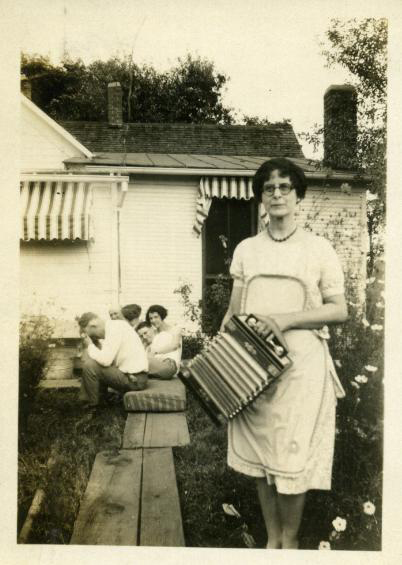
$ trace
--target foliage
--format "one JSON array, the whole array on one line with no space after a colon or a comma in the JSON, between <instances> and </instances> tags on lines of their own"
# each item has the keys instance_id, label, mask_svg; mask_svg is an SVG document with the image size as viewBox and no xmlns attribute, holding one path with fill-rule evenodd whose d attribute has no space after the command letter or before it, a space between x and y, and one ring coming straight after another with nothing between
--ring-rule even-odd
<instances>
[{"instance_id":1,"label":"foliage","mask_svg":"<svg viewBox=\"0 0 402 565\"><path fill-rule=\"evenodd\" d=\"M375 257L382 253L383 247L381 236L385 217L386 164L387 74L387 20L368 18L360 20L355 19L344 21L333 19L326 33L326 42L321 44L328 66L340 65L350 73L350 82L356 87L358 99L358 129L356 163L357 169L372 177L368 187L374 198L368 203L368 224L370 243L369 270L373 267ZM312 132L301 134L316 150L322 145L323 127L316 124Z\"/></svg>"},{"instance_id":2,"label":"foliage","mask_svg":"<svg viewBox=\"0 0 402 565\"><path fill-rule=\"evenodd\" d=\"M201 326L200 322L201 318L201 301L198 303L192 301L191 298L192 286L189 284L183 283L174 290L174 293L179 295L183 308L184 319L190 323L190 328L183 328L182 349L182 353L183 359L191 359L200 352L203 348L207 338L205 334L201 331Z\"/></svg>"},{"instance_id":3,"label":"foliage","mask_svg":"<svg viewBox=\"0 0 402 565\"><path fill-rule=\"evenodd\" d=\"M49 353L49 346L52 333L52 327L47 317L43 316L37 316L33 317L25 317L20 322L19 363L19 423L21 430L25 430L27 424L27 420L36 394L38 385L44 374Z\"/></svg>"},{"instance_id":4,"label":"foliage","mask_svg":"<svg viewBox=\"0 0 402 565\"><path fill-rule=\"evenodd\" d=\"M106 61L98 60L86 65L80 59L74 60L67 57L58 65L53 65L48 58L22 54L21 72L32 81L32 99L43 110L57 120L74 120L107 121L107 85L111 82L120 82L123 94L123 122L179 122L229 124L233 122L232 109L223 106L222 95L229 77L216 71L213 63L205 59L195 58L189 55L183 59L178 59L176 66L166 72L159 72L149 65L137 66L130 56L110 58Z\"/></svg>"},{"instance_id":5,"label":"foliage","mask_svg":"<svg viewBox=\"0 0 402 565\"><path fill-rule=\"evenodd\" d=\"M223 318L228 308L231 290L231 279L227 276L219 274L212 283L206 287L202 304L202 318L201 322L204 331L208 336L213 337L219 330Z\"/></svg>"},{"instance_id":6,"label":"foliage","mask_svg":"<svg viewBox=\"0 0 402 565\"><path fill-rule=\"evenodd\" d=\"M382 454L383 432L383 300L377 303L376 319L382 323L371 324L361 315L354 305L349 302L350 317L347 323L336 329L331 348L337 366L337 370L346 391L346 397L339 401L337 412L337 430L332 490L330 494L313 493L306 514L313 511L314 505L320 505L320 516L314 515L312 525L316 530L315 535L320 535L320 541L328 541L334 549L379 550L381 545ZM338 517L346 521L346 530L337 531L332 523ZM366 501L375 505L375 515L371 515L364 510Z\"/></svg>"},{"instance_id":7,"label":"foliage","mask_svg":"<svg viewBox=\"0 0 402 565\"><path fill-rule=\"evenodd\" d=\"M223 318L228 306L230 294L230 280L222 275L218 275L217 279L211 285L207 287L204 293L204 299L197 302L191 301L192 286L185 283L178 286L173 292L179 295L183 308L184 319L191 324L183 330L183 358L190 359L200 352L209 341L219 330Z\"/></svg>"},{"instance_id":8,"label":"foliage","mask_svg":"<svg viewBox=\"0 0 402 565\"><path fill-rule=\"evenodd\" d=\"M280 122L271 122L268 118L268 117L261 118L257 116L245 115L243 115L243 119L242 120L244 124L244 125L253 126L270 126L278 124L290 124L292 120L288 119L285 119Z\"/></svg>"}]
</instances>

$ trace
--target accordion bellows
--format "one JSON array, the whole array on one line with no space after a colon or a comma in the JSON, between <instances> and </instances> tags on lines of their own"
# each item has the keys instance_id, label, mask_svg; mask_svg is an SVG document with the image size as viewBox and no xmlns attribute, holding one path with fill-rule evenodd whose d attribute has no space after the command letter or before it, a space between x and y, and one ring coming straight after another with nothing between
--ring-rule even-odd
<instances>
[{"instance_id":1,"label":"accordion bellows","mask_svg":"<svg viewBox=\"0 0 402 565\"><path fill-rule=\"evenodd\" d=\"M225 326L225 332L220 333L206 350L198 355L179 373L179 377L195 394L215 423L220 424L222 419L231 419L241 412L287 369L292 365L283 341L272 332L265 339L261 338L253 328L258 319L253 315L246 316L233 316Z\"/></svg>"},{"instance_id":2,"label":"accordion bellows","mask_svg":"<svg viewBox=\"0 0 402 565\"><path fill-rule=\"evenodd\" d=\"M184 385L177 377L170 380L161 380L150 378L146 390L127 392L124 396L123 400L126 411L137 412L177 412L186 410L186 394Z\"/></svg>"}]
</instances>

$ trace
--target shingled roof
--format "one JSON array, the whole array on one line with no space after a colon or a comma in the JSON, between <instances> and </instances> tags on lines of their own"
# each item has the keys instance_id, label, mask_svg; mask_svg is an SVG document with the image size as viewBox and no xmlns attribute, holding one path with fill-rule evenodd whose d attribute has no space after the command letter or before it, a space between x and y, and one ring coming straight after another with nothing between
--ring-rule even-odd
<instances>
[{"instance_id":1,"label":"shingled roof","mask_svg":"<svg viewBox=\"0 0 402 565\"><path fill-rule=\"evenodd\" d=\"M204 124L170 123L126 123L118 128L111 128L107 122L61 121L60 125L64 128L93 153L157 153L180 154L224 155L262 156L304 158L302 150L291 125L287 123L279 123L265 126L226 125Z\"/></svg>"}]
</instances>

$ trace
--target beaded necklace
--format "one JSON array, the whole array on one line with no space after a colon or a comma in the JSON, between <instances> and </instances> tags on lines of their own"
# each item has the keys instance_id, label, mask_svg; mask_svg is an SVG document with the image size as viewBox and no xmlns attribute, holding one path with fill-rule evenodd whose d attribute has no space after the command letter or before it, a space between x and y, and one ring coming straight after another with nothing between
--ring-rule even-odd
<instances>
[{"instance_id":1,"label":"beaded necklace","mask_svg":"<svg viewBox=\"0 0 402 565\"><path fill-rule=\"evenodd\" d=\"M283 242L289 239L296 231L298 226L296 224L296 226L292 232L285 237L283 238L275 238L272 234L269 227L269 223L267 226L267 231L269 236L273 241L278 242Z\"/></svg>"}]
</instances>

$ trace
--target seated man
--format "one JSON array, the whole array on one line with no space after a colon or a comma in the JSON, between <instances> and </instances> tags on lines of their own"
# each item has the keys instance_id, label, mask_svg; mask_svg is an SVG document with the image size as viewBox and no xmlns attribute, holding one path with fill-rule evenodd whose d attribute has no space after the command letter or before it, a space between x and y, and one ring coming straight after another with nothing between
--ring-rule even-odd
<instances>
[{"instance_id":1,"label":"seated man","mask_svg":"<svg viewBox=\"0 0 402 565\"><path fill-rule=\"evenodd\" d=\"M135 330L140 322L141 308L138 304L129 304L121 308L121 314L124 320L125 318Z\"/></svg>"},{"instance_id":2,"label":"seated man","mask_svg":"<svg viewBox=\"0 0 402 565\"><path fill-rule=\"evenodd\" d=\"M141 339L147 352L149 365L149 376L167 380L172 378L178 371L181 359L181 347L173 349L171 351L160 353L160 351L166 351L169 347L172 341L172 337L170 333L164 331L156 333L153 327L148 322L141 322L137 327L137 332Z\"/></svg>"},{"instance_id":3,"label":"seated man","mask_svg":"<svg viewBox=\"0 0 402 565\"><path fill-rule=\"evenodd\" d=\"M146 388L148 373L148 360L140 339L125 320L110 320L106 322L93 313L87 312L81 316L78 322L87 350L83 357L82 383L80 396L82 400L87 400L90 406L94 408L99 405L101 395L106 392L108 386L122 393L135 390L142 390ZM102 350L95 346L92 340L103 340Z\"/></svg>"}]
</instances>

